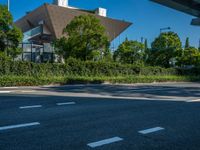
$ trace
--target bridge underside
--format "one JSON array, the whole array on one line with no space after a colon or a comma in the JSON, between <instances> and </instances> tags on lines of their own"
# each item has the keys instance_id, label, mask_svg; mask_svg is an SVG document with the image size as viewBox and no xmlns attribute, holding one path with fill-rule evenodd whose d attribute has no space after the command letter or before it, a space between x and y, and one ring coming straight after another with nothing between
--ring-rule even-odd
<instances>
[{"instance_id":1,"label":"bridge underside","mask_svg":"<svg viewBox=\"0 0 200 150\"><path fill-rule=\"evenodd\" d=\"M197 17L191 21L192 26L193 25L197 25L200 26L200 0L150 0L152 1L160 4L171 8L188 14Z\"/></svg>"}]
</instances>

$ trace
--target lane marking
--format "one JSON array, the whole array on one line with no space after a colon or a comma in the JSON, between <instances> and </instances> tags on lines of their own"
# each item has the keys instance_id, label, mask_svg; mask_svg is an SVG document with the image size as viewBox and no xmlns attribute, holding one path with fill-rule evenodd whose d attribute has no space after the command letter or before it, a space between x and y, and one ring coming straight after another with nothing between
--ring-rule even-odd
<instances>
[{"instance_id":1,"label":"lane marking","mask_svg":"<svg viewBox=\"0 0 200 150\"><path fill-rule=\"evenodd\" d=\"M41 105L33 105L31 106L22 106L18 108L21 109L26 109L35 108L39 108L43 106Z\"/></svg>"},{"instance_id":2,"label":"lane marking","mask_svg":"<svg viewBox=\"0 0 200 150\"><path fill-rule=\"evenodd\" d=\"M18 87L2 87L5 89L16 89L20 87Z\"/></svg>"},{"instance_id":3,"label":"lane marking","mask_svg":"<svg viewBox=\"0 0 200 150\"><path fill-rule=\"evenodd\" d=\"M94 148L109 144L116 142L122 141L123 139L119 137L115 137L111 138L103 140L100 141L87 144L89 147Z\"/></svg>"},{"instance_id":4,"label":"lane marking","mask_svg":"<svg viewBox=\"0 0 200 150\"><path fill-rule=\"evenodd\" d=\"M189 100L185 102L189 102L187 103L195 102L200 102L200 99L195 99L197 100Z\"/></svg>"},{"instance_id":5,"label":"lane marking","mask_svg":"<svg viewBox=\"0 0 200 150\"><path fill-rule=\"evenodd\" d=\"M40 123L38 122L32 122L34 123L29 123L14 125L6 126L0 127L0 131L13 129L18 128L28 127L33 126L40 125Z\"/></svg>"},{"instance_id":6,"label":"lane marking","mask_svg":"<svg viewBox=\"0 0 200 150\"><path fill-rule=\"evenodd\" d=\"M67 105L73 105L77 103L73 102L67 102L65 103L57 103L58 106Z\"/></svg>"},{"instance_id":7,"label":"lane marking","mask_svg":"<svg viewBox=\"0 0 200 150\"><path fill-rule=\"evenodd\" d=\"M37 92L35 90L22 90L18 92L26 93L28 93Z\"/></svg>"},{"instance_id":8,"label":"lane marking","mask_svg":"<svg viewBox=\"0 0 200 150\"><path fill-rule=\"evenodd\" d=\"M0 91L0 94L4 94L11 93L11 91Z\"/></svg>"},{"instance_id":9,"label":"lane marking","mask_svg":"<svg viewBox=\"0 0 200 150\"><path fill-rule=\"evenodd\" d=\"M165 129L161 127L154 127L156 128L152 128L144 130L139 131L139 133L143 134L147 134L160 131Z\"/></svg>"}]
</instances>

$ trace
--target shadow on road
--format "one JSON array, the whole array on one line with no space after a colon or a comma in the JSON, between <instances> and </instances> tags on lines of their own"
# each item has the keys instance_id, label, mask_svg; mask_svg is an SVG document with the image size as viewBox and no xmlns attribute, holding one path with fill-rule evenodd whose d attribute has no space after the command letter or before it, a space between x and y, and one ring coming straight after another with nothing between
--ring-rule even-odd
<instances>
[{"instance_id":1,"label":"shadow on road","mask_svg":"<svg viewBox=\"0 0 200 150\"><path fill-rule=\"evenodd\" d=\"M177 97L200 97L200 87L186 87L166 86L159 85L155 86L151 85L152 86L136 86L108 85L70 85L68 86L60 86L54 87L42 88L42 90L46 91L59 92L63 92L82 93L97 94L111 96L130 97L136 96L143 97L153 98L157 96Z\"/></svg>"}]
</instances>

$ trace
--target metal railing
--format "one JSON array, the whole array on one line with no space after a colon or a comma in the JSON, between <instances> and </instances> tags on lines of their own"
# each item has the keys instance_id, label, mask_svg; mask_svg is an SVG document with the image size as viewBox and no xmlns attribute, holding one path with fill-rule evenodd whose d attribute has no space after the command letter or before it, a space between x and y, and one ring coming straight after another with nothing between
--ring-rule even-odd
<instances>
[{"instance_id":1,"label":"metal railing","mask_svg":"<svg viewBox=\"0 0 200 150\"><path fill-rule=\"evenodd\" d=\"M24 34L23 42L28 42L28 40L32 38L41 34L42 34L42 26L39 26L34 28L30 30L29 29L26 33L25 31L24 33L23 36Z\"/></svg>"}]
</instances>

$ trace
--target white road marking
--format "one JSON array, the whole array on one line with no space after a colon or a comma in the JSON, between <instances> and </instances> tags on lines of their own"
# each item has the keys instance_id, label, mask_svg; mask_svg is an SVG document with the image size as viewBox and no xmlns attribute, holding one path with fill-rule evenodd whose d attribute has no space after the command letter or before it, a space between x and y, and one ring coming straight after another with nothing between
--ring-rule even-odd
<instances>
[{"instance_id":1,"label":"white road marking","mask_svg":"<svg viewBox=\"0 0 200 150\"><path fill-rule=\"evenodd\" d=\"M22 106L18 108L22 109L26 109L35 108L39 108L43 106L41 105L33 105L31 106Z\"/></svg>"},{"instance_id":2,"label":"white road marking","mask_svg":"<svg viewBox=\"0 0 200 150\"><path fill-rule=\"evenodd\" d=\"M87 144L89 147L94 148L109 144L116 142L122 141L123 139L119 137L115 137L111 138L103 140L100 141Z\"/></svg>"},{"instance_id":3,"label":"white road marking","mask_svg":"<svg viewBox=\"0 0 200 150\"><path fill-rule=\"evenodd\" d=\"M67 102L65 103L57 103L58 106L67 105L73 105L77 103L73 102Z\"/></svg>"},{"instance_id":4,"label":"white road marking","mask_svg":"<svg viewBox=\"0 0 200 150\"><path fill-rule=\"evenodd\" d=\"M159 131L164 130L164 128L160 127L154 127L156 128L152 128L144 130L139 131L139 133L143 134L147 134Z\"/></svg>"},{"instance_id":5,"label":"white road marking","mask_svg":"<svg viewBox=\"0 0 200 150\"><path fill-rule=\"evenodd\" d=\"M13 129L18 128L26 127L40 125L40 123L38 122L32 122L34 123L29 123L14 125L6 126L0 127L0 131Z\"/></svg>"},{"instance_id":6,"label":"white road marking","mask_svg":"<svg viewBox=\"0 0 200 150\"><path fill-rule=\"evenodd\" d=\"M200 99L195 99L197 100L187 100L186 102L190 103L193 102L200 102Z\"/></svg>"},{"instance_id":7,"label":"white road marking","mask_svg":"<svg viewBox=\"0 0 200 150\"><path fill-rule=\"evenodd\" d=\"M37 92L35 90L22 90L18 92L26 93L28 93Z\"/></svg>"},{"instance_id":8,"label":"white road marking","mask_svg":"<svg viewBox=\"0 0 200 150\"><path fill-rule=\"evenodd\" d=\"M2 87L5 89L16 89L20 87L18 87Z\"/></svg>"},{"instance_id":9,"label":"white road marking","mask_svg":"<svg viewBox=\"0 0 200 150\"><path fill-rule=\"evenodd\" d=\"M0 94L4 94L11 93L11 91L0 91Z\"/></svg>"}]
</instances>

